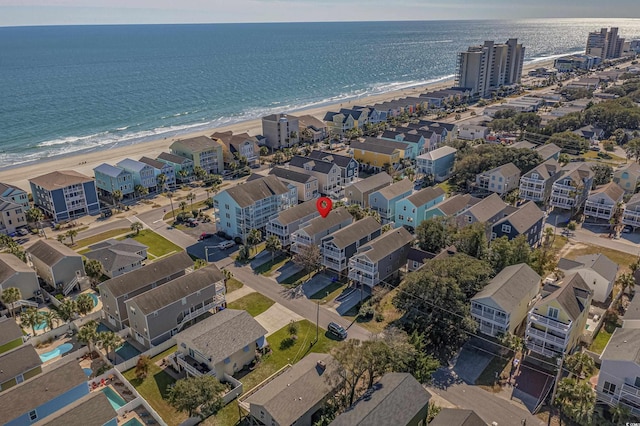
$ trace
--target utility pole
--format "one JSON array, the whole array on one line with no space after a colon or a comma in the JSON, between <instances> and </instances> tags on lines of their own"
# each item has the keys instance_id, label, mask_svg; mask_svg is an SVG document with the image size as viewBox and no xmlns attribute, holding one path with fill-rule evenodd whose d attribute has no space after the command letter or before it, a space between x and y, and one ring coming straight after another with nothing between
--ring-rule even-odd
<instances>
[{"instance_id":1,"label":"utility pole","mask_svg":"<svg viewBox=\"0 0 640 426\"><path fill-rule=\"evenodd\" d=\"M316 338L314 343L318 342L319 336L319 311L320 301L318 298L317 305L316 324Z\"/></svg>"}]
</instances>

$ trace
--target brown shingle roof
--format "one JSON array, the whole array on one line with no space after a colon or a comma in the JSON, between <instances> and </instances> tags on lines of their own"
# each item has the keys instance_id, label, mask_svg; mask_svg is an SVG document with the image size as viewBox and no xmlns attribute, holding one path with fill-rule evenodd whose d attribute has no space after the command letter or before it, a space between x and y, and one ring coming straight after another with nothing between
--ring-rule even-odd
<instances>
[{"instance_id":1,"label":"brown shingle roof","mask_svg":"<svg viewBox=\"0 0 640 426\"><path fill-rule=\"evenodd\" d=\"M609 182L609 183L594 190L590 192L589 199L594 195L599 194L604 194L610 198L614 203L621 201L624 195L624 191L619 185L614 182Z\"/></svg>"},{"instance_id":2,"label":"brown shingle roof","mask_svg":"<svg viewBox=\"0 0 640 426\"><path fill-rule=\"evenodd\" d=\"M469 213L473 214L474 217L480 222L485 222L499 213L505 209L507 205L496 193L492 193L491 195L477 203L469 209Z\"/></svg>"},{"instance_id":3,"label":"brown shingle roof","mask_svg":"<svg viewBox=\"0 0 640 426\"><path fill-rule=\"evenodd\" d=\"M544 213L540 209L533 201L529 201L522 205L518 209L506 217L498 221L494 226L499 226L500 224L508 221L519 233L523 233L530 229L535 224L544 217Z\"/></svg>"},{"instance_id":4,"label":"brown shingle roof","mask_svg":"<svg viewBox=\"0 0 640 426\"><path fill-rule=\"evenodd\" d=\"M178 140L173 143L170 147L172 150L174 144L181 144L189 149L194 152L207 151L213 149L217 144L213 140L205 136L196 136L196 137Z\"/></svg>"},{"instance_id":5,"label":"brown shingle roof","mask_svg":"<svg viewBox=\"0 0 640 426\"><path fill-rule=\"evenodd\" d=\"M22 262L19 258L12 254L8 253L0 253L0 284L18 272L35 273L26 263Z\"/></svg>"},{"instance_id":6,"label":"brown shingle roof","mask_svg":"<svg viewBox=\"0 0 640 426\"><path fill-rule=\"evenodd\" d=\"M471 300L477 300L485 298L491 298L504 312L511 313L516 309L527 295L535 288L539 288L541 278L533 269L523 263L506 267L501 271L479 292Z\"/></svg>"},{"instance_id":7,"label":"brown shingle roof","mask_svg":"<svg viewBox=\"0 0 640 426\"><path fill-rule=\"evenodd\" d=\"M576 320L584 310L589 308L585 306L578 300L577 295L591 292L588 285L587 285L579 274L575 273L564 278L562 286L535 304L537 306L546 306L549 300L557 300L566 312L573 322Z\"/></svg>"},{"instance_id":8,"label":"brown shingle roof","mask_svg":"<svg viewBox=\"0 0 640 426\"><path fill-rule=\"evenodd\" d=\"M403 194L409 192L413 191L413 183L408 179L403 179L388 186L384 187L377 191L381 196L388 200L390 200Z\"/></svg>"},{"instance_id":9,"label":"brown shingle roof","mask_svg":"<svg viewBox=\"0 0 640 426\"><path fill-rule=\"evenodd\" d=\"M313 236L328 229L353 217L351 215L345 207L340 207L331 211L326 218L317 217L309 221L307 225L302 228L309 236Z\"/></svg>"},{"instance_id":10,"label":"brown shingle roof","mask_svg":"<svg viewBox=\"0 0 640 426\"><path fill-rule=\"evenodd\" d=\"M3 383L21 374L31 370L42 364L42 361L35 349L31 344L25 344L15 349L0 355L0 383Z\"/></svg>"},{"instance_id":11,"label":"brown shingle roof","mask_svg":"<svg viewBox=\"0 0 640 426\"><path fill-rule=\"evenodd\" d=\"M271 175L265 177L247 182L225 190L230 197L235 200L239 207L243 208L248 207L254 204L258 201L265 199L274 195L280 195L287 194L289 191L286 185L279 180L276 176Z\"/></svg>"},{"instance_id":12,"label":"brown shingle roof","mask_svg":"<svg viewBox=\"0 0 640 426\"><path fill-rule=\"evenodd\" d=\"M319 214L317 211L316 200L310 200L289 208L279 213L277 219L280 223L284 225L289 224L295 221L311 215L315 213L317 217Z\"/></svg>"},{"instance_id":13,"label":"brown shingle roof","mask_svg":"<svg viewBox=\"0 0 640 426\"><path fill-rule=\"evenodd\" d=\"M40 260L48 266L53 266L61 260L67 257L80 257L80 255L65 245L55 240L39 240L27 249L27 253Z\"/></svg>"},{"instance_id":14,"label":"brown shingle roof","mask_svg":"<svg viewBox=\"0 0 640 426\"><path fill-rule=\"evenodd\" d=\"M93 181L92 178L78 172L71 170L59 170L61 171L56 171L30 179L28 180L32 183L46 190L55 190L64 188L69 186Z\"/></svg>"},{"instance_id":15,"label":"brown shingle roof","mask_svg":"<svg viewBox=\"0 0 640 426\"><path fill-rule=\"evenodd\" d=\"M424 205L433 200L445 194L445 192L442 188L438 187L427 187L407 197L407 200L417 207Z\"/></svg>"},{"instance_id":16,"label":"brown shingle roof","mask_svg":"<svg viewBox=\"0 0 640 426\"><path fill-rule=\"evenodd\" d=\"M20 328L17 324L13 318L0 317L0 346L18 339L22 337L23 335Z\"/></svg>"},{"instance_id":17,"label":"brown shingle roof","mask_svg":"<svg viewBox=\"0 0 640 426\"><path fill-rule=\"evenodd\" d=\"M362 193L380 188L388 185L393 182L393 178L385 172L381 172L354 183L345 188L354 187Z\"/></svg>"}]
</instances>

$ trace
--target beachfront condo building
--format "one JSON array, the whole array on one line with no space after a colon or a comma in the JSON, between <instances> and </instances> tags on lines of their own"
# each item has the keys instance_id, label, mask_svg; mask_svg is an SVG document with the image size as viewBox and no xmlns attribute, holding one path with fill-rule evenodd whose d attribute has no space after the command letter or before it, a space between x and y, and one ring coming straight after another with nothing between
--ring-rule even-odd
<instances>
[{"instance_id":1,"label":"beachfront condo building","mask_svg":"<svg viewBox=\"0 0 640 426\"><path fill-rule=\"evenodd\" d=\"M300 135L299 128L299 120L296 116L285 114L272 114L262 118L262 124L263 134L266 139L266 145L273 150L291 146L298 143Z\"/></svg>"},{"instance_id":2,"label":"beachfront condo building","mask_svg":"<svg viewBox=\"0 0 640 426\"><path fill-rule=\"evenodd\" d=\"M585 54L596 56L603 60L608 59L613 59L621 57L624 49L624 38L620 38L618 35L618 28L614 27L608 29L602 27L600 31L590 32L588 36Z\"/></svg>"},{"instance_id":3,"label":"beachfront condo building","mask_svg":"<svg viewBox=\"0 0 640 426\"><path fill-rule=\"evenodd\" d=\"M215 174L220 174L224 171L223 148L220 144L205 136L196 136L198 137L189 138L175 141L170 147L171 153L189 159L193 161L193 166L202 168L205 172Z\"/></svg>"},{"instance_id":4,"label":"beachfront condo building","mask_svg":"<svg viewBox=\"0 0 640 426\"><path fill-rule=\"evenodd\" d=\"M92 215L100 213L100 205L94 179L72 170L60 170L36 177L29 180L35 207L40 208L44 213L55 221L74 219L88 214Z\"/></svg>"},{"instance_id":5,"label":"beachfront condo building","mask_svg":"<svg viewBox=\"0 0 640 426\"><path fill-rule=\"evenodd\" d=\"M516 39L510 39L505 43L494 43L494 41L485 41L483 45L469 47L467 51L459 53L457 63L456 86L470 88L472 95L477 95L481 97L490 97L492 92L503 86L518 84L521 79L525 50L522 44L518 44Z\"/></svg>"}]
</instances>

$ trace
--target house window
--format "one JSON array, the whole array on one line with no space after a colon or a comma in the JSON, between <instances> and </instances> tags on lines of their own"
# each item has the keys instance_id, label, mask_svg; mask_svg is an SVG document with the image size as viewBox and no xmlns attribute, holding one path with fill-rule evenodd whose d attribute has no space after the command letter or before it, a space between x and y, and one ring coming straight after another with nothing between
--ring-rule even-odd
<instances>
[{"instance_id":1,"label":"house window","mask_svg":"<svg viewBox=\"0 0 640 426\"><path fill-rule=\"evenodd\" d=\"M465 218L468 223L471 223L472 221L472 216L470 215L466 215Z\"/></svg>"},{"instance_id":2,"label":"house window","mask_svg":"<svg viewBox=\"0 0 640 426\"><path fill-rule=\"evenodd\" d=\"M20 375L16 376L16 383L19 384L23 382L24 381L24 377L21 373Z\"/></svg>"},{"instance_id":3,"label":"house window","mask_svg":"<svg viewBox=\"0 0 640 426\"><path fill-rule=\"evenodd\" d=\"M548 316L552 318L557 319L559 314L559 310L558 309L553 307L549 307L548 310Z\"/></svg>"},{"instance_id":4,"label":"house window","mask_svg":"<svg viewBox=\"0 0 640 426\"><path fill-rule=\"evenodd\" d=\"M404 220L404 216L402 215L398 215L398 219L400 220Z\"/></svg>"},{"instance_id":5,"label":"house window","mask_svg":"<svg viewBox=\"0 0 640 426\"><path fill-rule=\"evenodd\" d=\"M609 382L605 381L603 387L603 393L610 395L615 395L616 385Z\"/></svg>"},{"instance_id":6,"label":"house window","mask_svg":"<svg viewBox=\"0 0 640 426\"><path fill-rule=\"evenodd\" d=\"M248 345L244 347L243 350L245 352L249 352L249 347Z\"/></svg>"},{"instance_id":7,"label":"house window","mask_svg":"<svg viewBox=\"0 0 640 426\"><path fill-rule=\"evenodd\" d=\"M30 421L34 421L35 420L38 418L36 409L29 412L29 415Z\"/></svg>"},{"instance_id":8,"label":"house window","mask_svg":"<svg viewBox=\"0 0 640 426\"><path fill-rule=\"evenodd\" d=\"M511 226L506 224L503 224L502 227L502 232L507 233L511 233Z\"/></svg>"},{"instance_id":9,"label":"house window","mask_svg":"<svg viewBox=\"0 0 640 426\"><path fill-rule=\"evenodd\" d=\"M494 232L492 232L491 235L491 240L494 240L497 236L498 235Z\"/></svg>"},{"instance_id":10,"label":"house window","mask_svg":"<svg viewBox=\"0 0 640 426\"><path fill-rule=\"evenodd\" d=\"M224 364L229 364L231 362L230 358L226 358L225 360L224 358Z\"/></svg>"}]
</instances>

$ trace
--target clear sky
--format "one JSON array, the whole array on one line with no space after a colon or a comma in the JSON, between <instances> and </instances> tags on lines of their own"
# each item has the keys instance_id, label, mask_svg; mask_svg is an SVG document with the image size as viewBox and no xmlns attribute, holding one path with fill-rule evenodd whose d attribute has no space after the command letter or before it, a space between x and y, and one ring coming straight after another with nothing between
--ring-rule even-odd
<instances>
[{"instance_id":1,"label":"clear sky","mask_svg":"<svg viewBox=\"0 0 640 426\"><path fill-rule=\"evenodd\" d=\"M0 0L0 26L66 24L165 23L236 22L348 21L397 20L436 20L535 18L640 18L640 0L403 0Z\"/></svg>"}]
</instances>

